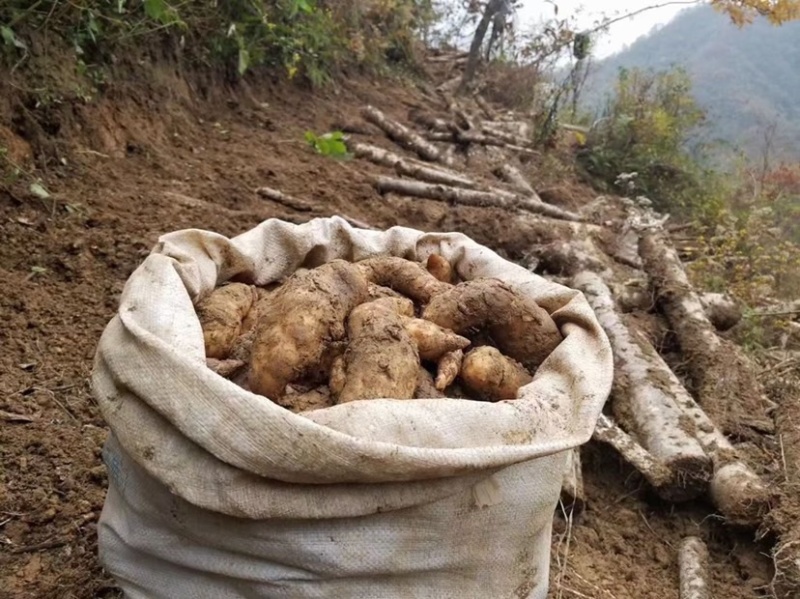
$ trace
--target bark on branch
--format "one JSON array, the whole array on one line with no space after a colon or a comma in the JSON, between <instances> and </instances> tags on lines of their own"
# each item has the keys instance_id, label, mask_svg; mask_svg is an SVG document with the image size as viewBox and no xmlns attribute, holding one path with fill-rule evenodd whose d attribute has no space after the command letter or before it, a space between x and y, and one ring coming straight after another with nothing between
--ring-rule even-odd
<instances>
[{"instance_id":1,"label":"bark on branch","mask_svg":"<svg viewBox=\"0 0 800 599\"><path fill-rule=\"evenodd\" d=\"M656 490L661 497L670 501L687 501L705 493L712 471L711 460L695 438L691 434L686 417L674 400L674 394L683 391L680 384L649 343L641 336L629 330L618 314L610 291L598 274L583 272L573 278L573 285L584 293L611 342L616 364L613 392L613 408L616 419L627 427L650 454L672 473Z\"/></svg>"},{"instance_id":2,"label":"bark on branch","mask_svg":"<svg viewBox=\"0 0 800 599\"><path fill-rule=\"evenodd\" d=\"M704 542L699 537L686 537L681 543L678 556L680 581L680 599L709 599L710 595L708 584L708 551Z\"/></svg>"},{"instance_id":3,"label":"bark on branch","mask_svg":"<svg viewBox=\"0 0 800 599\"><path fill-rule=\"evenodd\" d=\"M447 171L404 158L387 150L367 144L353 144L352 149L356 157L367 159L375 163L392 168L399 174L422 180L430 183L441 184L471 189L478 187L474 181L453 171Z\"/></svg>"},{"instance_id":4,"label":"bark on branch","mask_svg":"<svg viewBox=\"0 0 800 599\"><path fill-rule=\"evenodd\" d=\"M456 132L430 132L425 135L425 138L431 141L448 142L462 144L477 144L491 146L497 146L512 151L533 156L539 155L539 152L531 148L522 145L511 143L505 140L483 133L471 130L465 131L460 130Z\"/></svg>"},{"instance_id":5,"label":"bark on branch","mask_svg":"<svg viewBox=\"0 0 800 599\"><path fill-rule=\"evenodd\" d=\"M506 163L495 169L495 174L502 180L508 183L520 192L529 195L537 195L533 187L521 172L511 164Z\"/></svg>"},{"instance_id":6,"label":"bark on branch","mask_svg":"<svg viewBox=\"0 0 800 599\"><path fill-rule=\"evenodd\" d=\"M770 430L770 421L764 416L769 404L757 379L754 367L739 347L717 336L714 326L706 315L701 301L689 281L676 251L661 231L646 231L640 238L639 249L643 264L655 288L656 295L686 357L687 367L699 402L710 416L724 431L746 437L752 433L745 428L747 424L760 430Z\"/></svg>"},{"instance_id":7,"label":"bark on branch","mask_svg":"<svg viewBox=\"0 0 800 599\"><path fill-rule=\"evenodd\" d=\"M443 160L441 152L432 144L416 133L399 122L390 119L379 110L371 106L366 106L362 112L364 118L373 124L379 127L394 141L402 146L415 152L422 158L429 161L435 162Z\"/></svg>"},{"instance_id":8,"label":"bark on branch","mask_svg":"<svg viewBox=\"0 0 800 599\"><path fill-rule=\"evenodd\" d=\"M592 439L609 444L619 453L621 457L643 475L653 488L661 488L668 482L671 477L669 470L634 440L613 421L607 416L603 414L599 417Z\"/></svg>"},{"instance_id":9,"label":"bark on branch","mask_svg":"<svg viewBox=\"0 0 800 599\"><path fill-rule=\"evenodd\" d=\"M532 198L526 198L497 191L492 192L477 190L457 188L444 185L436 185L408 179L401 179L379 176L375 178L375 185L382 194L391 192L409 196L463 204L472 206L495 207L511 210L521 210L554 218L576 222L581 222L581 216L543 203Z\"/></svg>"}]
</instances>

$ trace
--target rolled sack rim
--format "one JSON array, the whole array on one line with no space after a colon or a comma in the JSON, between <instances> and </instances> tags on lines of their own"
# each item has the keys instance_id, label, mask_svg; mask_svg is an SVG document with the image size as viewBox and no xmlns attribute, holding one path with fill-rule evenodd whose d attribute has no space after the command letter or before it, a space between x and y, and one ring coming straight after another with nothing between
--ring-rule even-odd
<instances>
[{"instance_id":1,"label":"rolled sack rim","mask_svg":"<svg viewBox=\"0 0 800 599\"><path fill-rule=\"evenodd\" d=\"M222 462L260 476L288 482L385 482L457 476L555 454L587 442L611 388L613 364L609 342L582 293L540 278L460 233L426 233L400 226L377 232L355 229L340 217L318 218L298 226L273 218L232 239L205 230L189 229L165 234L125 284L118 313L106 328L98 346L93 386L101 411L123 446L141 465L149 462L136 438L137 415L149 409L164 423L163 435L180 434ZM202 331L193 306L196 299L227 279L249 277L259 285L287 276L302 265L313 266L340 257L354 261L385 253L388 246L394 255L422 259L436 251L452 262L462 279L492 276L522 289L550 312L565 338L539 368L532 382L521 389L519 398L491 404L454 399L377 400L354 402L298 415L219 376L206 367ZM387 433L365 439L352 432L380 421ZM425 447L404 440L404 430L418 429L415 440L427 435ZM162 449L151 447L150 451L169 451L170 442L164 440ZM475 445L476 431L481 431L482 443ZM441 426L448 427L447 434L436 435Z\"/></svg>"}]
</instances>

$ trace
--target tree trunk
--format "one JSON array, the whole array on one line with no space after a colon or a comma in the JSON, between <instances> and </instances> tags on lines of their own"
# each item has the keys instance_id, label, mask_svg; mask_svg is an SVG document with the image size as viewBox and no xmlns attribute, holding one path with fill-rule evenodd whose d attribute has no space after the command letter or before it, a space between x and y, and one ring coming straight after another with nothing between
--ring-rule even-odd
<instances>
[{"instance_id":1,"label":"tree trunk","mask_svg":"<svg viewBox=\"0 0 800 599\"><path fill-rule=\"evenodd\" d=\"M518 191L527 195L536 195L534 188L519 170L511 164L506 163L496 169L495 173L498 177L512 186Z\"/></svg>"},{"instance_id":2,"label":"tree trunk","mask_svg":"<svg viewBox=\"0 0 800 599\"><path fill-rule=\"evenodd\" d=\"M368 106L363 109L362 113L365 119L379 127L394 141L402 146L415 152L423 159L428 161L435 162L442 160L441 152L432 144L407 127L396 121L392 120L387 117L379 110L371 106Z\"/></svg>"},{"instance_id":3,"label":"tree trunk","mask_svg":"<svg viewBox=\"0 0 800 599\"><path fill-rule=\"evenodd\" d=\"M458 89L458 93L461 94L466 92L474 79L481 56L481 51L486 34L495 14L500 11L505 0L489 0L475 33L471 44L466 65L464 71L461 82Z\"/></svg>"},{"instance_id":4,"label":"tree trunk","mask_svg":"<svg viewBox=\"0 0 800 599\"><path fill-rule=\"evenodd\" d=\"M770 514L771 526L779 533L780 537L773 551L773 560L776 574L775 579L776 596L780 598L793 598L800 595L800 377L791 378L791 374L783 377L776 415L776 426L782 452L784 471L779 507Z\"/></svg>"},{"instance_id":5,"label":"tree trunk","mask_svg":"<svg viewBox=\"0 0 800 599\"><path fill-rule=\"evenodd\" d=\"M593 435L593 439L609 444L619 453L621 457L638 471L655 488L661 488L668 482L671 477L669 470L626 433L612 420L602 413L599 418Z\"/></svg>"},{"instance_id":6,"label":"tree trunk","mask_svg":"<svg viewBox=\"0 0 800 599\"><path fill-rule=\"evenodd\" d=\"M707 316L698 295L690 284L678 255L662 232L648 231L640 239L639 250L645 269L651 278L658 300L674 331L686 359L687 367L699 402L710 416L726 433L739 435L746 438L752 436L752 428L768 431L772 429L771 421L765 415L770 406L757 379L753 365L738 346L717 336L715 328Z\"/></svg>"},{"instance_id":7,"label":"tree trunk","mask_svg":"<svg viewBox=\"0 0 800 599\"><path fill-rule=\"evenodd\" d=\"M570 221L580 222L581 218L576 214L539 202L532 198L524 198L510 194L458 188L442 185L435 185L409 179L397 179L378 175L375 179L375 185L381 193L392 192L409 196L459 203L474 206L490 206L513 210L520 210Z\"/></svg>"},{"instance_id":8,"label":"tree trunk","mask_svg":"<svg viewBox=\"0 0 800 599\"><path fill-rule=\"evenodd\" d=\"M680 599L709 599L710 595L708 585L708 551L704 542L699 537L687 537L682 541L679 551Z\"/></svg>"},{"instance_id":9,"label":"tree trunk","mask_svg":"<svg viewBox=\"0 0 800 599\"><path fill-rule=\"evenodd\" d=\"M639 335L634 333L623 323L616 310L609 289L598 275L591 272L583 272L573 278L573 286L583 291L611 343L616 362L612 404L617 421L626 426L649 453L672 473L656 491L664 499L675 502L694 499L705 492L712 473L712 461L692 434L685 415L674 400L674 394L683 391L680 384L649 343Z\"/></svg>"},{"instance_id":10,"label":"tree trunk","mask_svg":"<svg viewBox=\"0 0 800 599\"><path fill-rule=\"evenodd\" d=\"M394 169L398 174L411 177L431 183L442 184L470 189L477 187L476 183L470 179L453 171L447 171L404 158L387 150L367 144L358 143L352 146L355 156L359 158L365 158L371 161Z\"/></svg>"}]
</instances>

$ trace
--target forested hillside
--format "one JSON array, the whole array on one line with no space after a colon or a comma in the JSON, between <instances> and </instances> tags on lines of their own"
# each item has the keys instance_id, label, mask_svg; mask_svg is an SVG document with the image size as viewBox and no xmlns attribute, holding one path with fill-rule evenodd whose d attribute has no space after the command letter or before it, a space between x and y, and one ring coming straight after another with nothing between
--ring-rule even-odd
<instances>
[{"instance_id":1,"label":"forested hillside","mask_svg":"<svg viewBox=\"0 0 800 599\"><path fill-rule=\"evenodd\" d=\"M667 69L671 67L684 67L692 80L692 90L699 104L706 110L707 119L702 138L706 141L721 141L744 150L752 158L759 158L765 149L765 134L774 129L771 143L773 157L791 159L800 156L800 68L800 23L789 23L781 27L774 27L763 19L741 29L732 24L727 17L706 6L686 10L670 23L641 38L624 51L592 66L584 96L585 106L597 109L612 90L619 68Z\"/></svg>"}]
</instances>

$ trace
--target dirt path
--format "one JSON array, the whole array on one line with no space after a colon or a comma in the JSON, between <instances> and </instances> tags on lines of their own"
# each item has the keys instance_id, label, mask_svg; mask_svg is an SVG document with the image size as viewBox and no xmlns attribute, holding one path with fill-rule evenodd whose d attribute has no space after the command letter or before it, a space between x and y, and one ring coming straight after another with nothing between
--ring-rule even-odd
<instances>
[{"instance_id":1,"label":"dirt path","mask_svg":"<svg viewBox=\"0 0 800 599\"><path fill-rule=\"evenodd\" d=\"M106 479L99 452L107 433L87 386L96 342L115 309L124 282L162 233L195 226L233 236L272 216L300 222L319 215L345 214L382 228L399 224L424 230L458 230L516 260L534 240L525 226L500 210L455 207L431 201L380 198L366 177L379 169L360 162L341 162L317 155L302 140L306 129L320 133L358 121L358 109L369 102L405 120L409 109L424 103L412 88L354 82L335 95L321 97L283 86L198 101L184 82L167 76L160 89L127 90L73 111L66 164L41 175L51 198L39 199L18 185L0 196L0 273L3 277L0 308L0 434L0 595L9 599L114 597L117 593L96 562L96 522L103 504ZM711 544L715 596L736 599L761 597L771 575L768 562L745 532L738 536L706 516L712 508L696 504L677 509L648 497L638 478L607 449L592 445L584 450L589 508L578 520L556 515L551 597L569 599L678 599L676 549L682 534L702 534ZM310 201L314 210L298 212L259 197L254 189L265 184ZM21 137L11 137L12 123L0 121L0 132L21 162L30 151ZM363 140L387 147L392 145L378 133L364 130ZM592 193L568 181L572 200L592 197Z\"/></svg>"}]
</instances>

